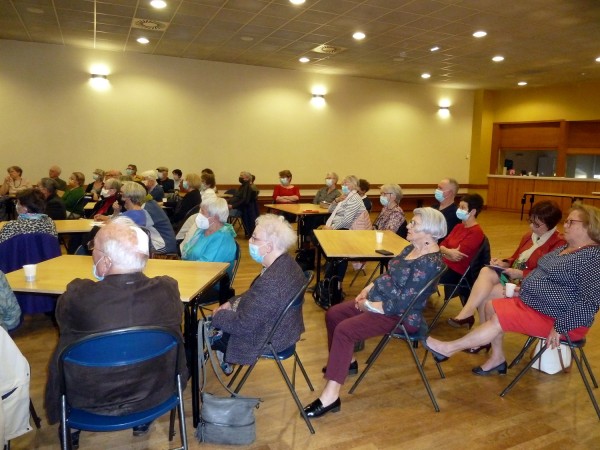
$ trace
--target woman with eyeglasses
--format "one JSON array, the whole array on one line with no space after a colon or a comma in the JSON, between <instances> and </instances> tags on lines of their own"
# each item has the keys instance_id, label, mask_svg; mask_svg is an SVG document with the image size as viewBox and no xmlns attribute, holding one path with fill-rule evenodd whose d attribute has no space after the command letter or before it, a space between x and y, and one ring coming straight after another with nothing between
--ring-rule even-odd
<instances>
[{"instance_id":1,"label":"woman with eyeglasses","mask_svg":"<svg viewBox=\"0 0 600 450\"><path fill-rule=\"evenodd\" d=\"M507 366L503 348L503 337L506 332L515 332L547 339L547 345L555 349L567 333L571 340L580 340L586 335L600 306L600 208L575 203L564 225L565 244L539 259L537 268L525 277L513 298L499 298L487 303L487 321L460 339L446 342L429 337L425 344L438 362L444 361L458 351L491 343L491 355L485 363L471 371L477 375L507 374Z\"/></svg>"},{"instance_id":2,"label":"woman with eyeglasses","mask_svg":"<svg viewBox=\"0 0 600 450\"><path fill-rule=\"evenodd\" d=\"M380 230L390 230L396 232L405 221L405 216L403 211L399 204L403 195L401 187L396 184L385 184L380 187L380 202L383 207L379 215L374 224L374 228Z\"/></svg>"},{"instance_id":3,"label":"woman with eyeglasses","mask_svg":"<svg viewBox=\"0 0 600 450\"><path fill-rule=\"evenodd\" d=\"M565 240L556 227L562 217L562 213L557 203L553 201L543 201L534 204L529 214L530 231L523 236L518 247L512 256L507 259L491 258L490 267L482 268L474 284L467 302L463 308L455 318L448 319L448 324L456 328L466 326L470 329L474 323L474 313L477 309L481 323L486 322L485 309L485 304L492 299L504 297L504 284L509 280L514 283L521 280L537 267L538 261L542 256L565 244ZM477 353L483 348L489 351L489 345L468 350L472 353Z\"/></svg>"},{"instance_id":4,"label":"woman with eyeglasses","mask_svg":"<svg viewBox=\"0 0 600 450\"><path fill-rule=\"evenodd\" d=\"M323 369L327 382L319 397L303 409L309 417L319 417L329 412L338 412L342 406L339 394L347 376L358 373L358 365L353 353L356 342L390 332L396 324L415 294L419 291L444 268L442 257L437 243L438 239L446 234L446 221L442 213L432 208L417 208L409 225L407 238L410 243L400 254L389 261L387 273L381 275L361 291L355 299L338 304L328 309L325 318L328 336L329 356L327 366ZM422 320L422 311L430 294L436 289L433 285L430 292L424 294L404 324L410 334L420 328Z\"/></svg>"}]
</instances>

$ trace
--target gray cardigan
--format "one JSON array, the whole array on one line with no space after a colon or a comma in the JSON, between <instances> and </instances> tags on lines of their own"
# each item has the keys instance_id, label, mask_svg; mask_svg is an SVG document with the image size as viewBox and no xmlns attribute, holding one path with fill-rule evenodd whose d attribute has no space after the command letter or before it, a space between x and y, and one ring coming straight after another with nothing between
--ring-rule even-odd
<instances>
[{"instance_id":1,"label":"gray cardigan","mask_svg":"<svg viewBox=\"0 0 600 450\"><path fill-rule=\"evenodd\" d=\"M242 295L236 311L228 310L221 310L214 315L213 320L214 326L230 334L225 357L227 362L239 364L251 364L255 362L267 336L278 316L282 312L305 282L305 277L301 269L295 261L289 254L285 253L275 260L253 283L249 290ZM302 309L293 309L285 316L273 339L274 346L276 351L281 351L297 342L304 329ZM238 297L234 297L229 301L234 302Z\"/></svg>"}]
</instances>

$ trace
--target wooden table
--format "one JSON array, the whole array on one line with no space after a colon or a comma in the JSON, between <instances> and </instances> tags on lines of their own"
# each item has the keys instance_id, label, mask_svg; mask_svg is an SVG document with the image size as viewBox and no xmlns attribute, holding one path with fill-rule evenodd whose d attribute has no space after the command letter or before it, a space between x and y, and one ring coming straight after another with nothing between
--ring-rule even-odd
<instances>
[{"instance_id":1,"label":"wooden table","mask_svg":"<svg viewBox=\"0 0 600 450\"><path fill-rule=\"evenodd\" d=\"M184 325L185 343L191 351L192 395L193 420L195 428L199 421L199 383L197 338L198 324L197 315L199 297L223 278L229 265L225 263L211 263L191 261L150 259L144 271L147 276L152 277L163 275L171 276L178 282L181 299L185 304ZM63 255L37 264L37 270L36 281L26 283L23 268L5 275L13 291L46 294L60 295L64 293L69 282L76 278L93 279L92 270L93 261L91 256Z\"/></svg>"},{"instance_id":2,"label":"wooden table","mask_svg":"<svg viewBox=\"0 0 600 450\"><path fill-rule=\"evenodd\" d=\"M376 243L376 230L316 230L314 232L318 242L317 249L317 262L316 277L317 285L320 279L321 254L324 254L327 259L340 259L368 261L376 260L382 262L390 259L399 254L410 243L395 233L389 230L383 231L384 235L381 245ZM387 250L393 253L392 257L379 254L374 250ZM380 270L383 271L383 263Z\"/></svg>"},{"instance_id":3,"label":"wooden table","mask_svg":"<svg viewBox=\"0 0 600 450\"><path fill-rule=\"evenodd\" d=\"M521 201L521 213L520 220L522 220L524 213L524 209L526 202L526 198L529 194L530 210L533 205L535 196L551 197L560 198L570 198L572 203L578 200L591 199L596 200L600 200L600 196L595 195L579 194L560 193L540 192L524 192Z\"/></svg>"},{"instance_id":4,"label":"wooden table","mask_svg":"<svg viewBox=\"0 0 600 450\"><path fill-rule=\"evenodd\" d=\"M91 219L75 219L73 220L54 220L58 235L59 234L82 233L90 232L94 225L99 225L99 223L95 222ZM7 222L0 222L0 229L2 229Z\"/></svg>"},{"instance_id":5,"label":"wooden table","mask_svg":"<svg viewBox=\"0 0 600 450\"><path fill-rule=\"evenodd\" d=\"M298 216L298 248L302 248L304 241L304 233L302 232L304 225L304 217L311 215L326 215L330 214L328 210L312 203L283 203L279 204L266 204L265 206L268 211L275 210Z\"/></svg>"}]
</instances>

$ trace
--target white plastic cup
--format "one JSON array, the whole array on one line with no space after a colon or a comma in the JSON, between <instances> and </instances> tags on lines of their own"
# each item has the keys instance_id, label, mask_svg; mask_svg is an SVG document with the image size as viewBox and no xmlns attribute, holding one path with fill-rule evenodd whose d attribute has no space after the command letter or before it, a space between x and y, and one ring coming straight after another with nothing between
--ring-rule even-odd
<instances>
[{"instance_id":1,"label":"white plastic cup","mask_svg":"<svg viewBox=\"0 0 600 450\"><path fill-rule=\"evenodd\" d=\"M516 284L512 283L506 283L505 286L505 294L507 298L512 298L514 295Z\"/></svg>"},{"instance_id":2,"label":"white plastic cup","mask_svg":"<svg viewBox=\"0 0 600 450\"><path fill-rule=\"evenodd\" d=\"M384 236L384 232L382 231L376 231L376 243L378 244L382 244Z\"/></svg>"},{"instance_id":3,"label":"white plastic cup","mask_svg":"<svg viewBox=\"0 0 600 450\"><path fill-rule=\"evenodd\" d=\"M31 282L35 280L36 278L36 273L37 265L35 264L28 264L23 266L24 271L25 275L25 279L27 282Z\"/></svg>"}]
</instances>

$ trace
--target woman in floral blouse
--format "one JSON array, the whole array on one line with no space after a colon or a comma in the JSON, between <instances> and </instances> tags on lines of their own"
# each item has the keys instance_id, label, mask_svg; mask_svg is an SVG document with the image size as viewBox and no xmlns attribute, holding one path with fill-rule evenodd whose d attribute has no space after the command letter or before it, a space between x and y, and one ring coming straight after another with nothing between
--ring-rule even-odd
<instances>
[{"instance_id":1,"label":"woman in floral blouse","mask_svg":"<svg viewBox=\"0 0 600 450\"><path fill-rule=\"evenodd\" d=\"M328 334L329 358L325 371L326 385L319 398L304 408L309 417L318 417L330 411L339 411L341 404L339 393L341 387L349 373L357 373L358 369L353 353L355 342L388 333L396 324L415 294L443 269L444 265L437 242L440 237L446 235L446 221L440 212L431 208L419 208L414 210L414 216L408 227L408 239L411 243L397 256L390 260L387 273L382 275L362 290L354 300L341 303L329 309L326 315L326 322ZM424 295L420 302L414 306L414 313L409 316L405 325L409 332L418 330L422 320L421 312L426 303L428 295Z\"/></svg>"}]
</instances>

